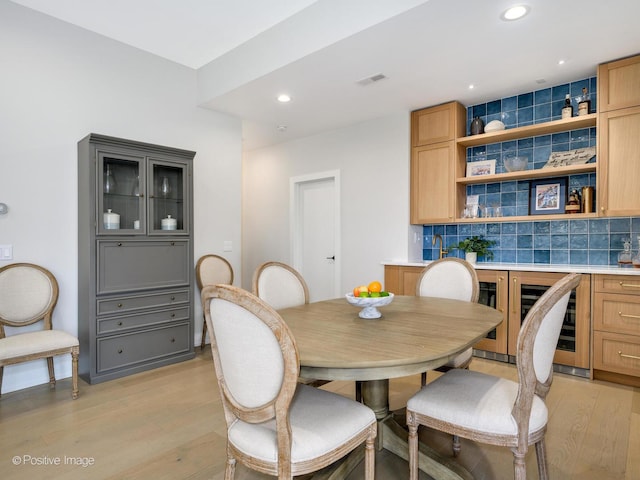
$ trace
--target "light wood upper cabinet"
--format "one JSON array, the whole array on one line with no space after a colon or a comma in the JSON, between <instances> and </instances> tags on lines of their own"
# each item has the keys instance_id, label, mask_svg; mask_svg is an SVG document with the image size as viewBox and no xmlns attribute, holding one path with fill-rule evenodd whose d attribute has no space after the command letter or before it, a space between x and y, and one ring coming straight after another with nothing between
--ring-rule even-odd
<instances>
[{"instance_id":1,"label":"light wood upper cabinet","mask_svg":"<svg viewBox=\"0 0 640 480\"><path fill-rule=\"evenodd\" d=\"M412 147L443 142L465 136L466 126L466 111L464 107L456 101L444 104L419 110L412 112L411 125L412 123Z\"/></svg>"},{"instance_id":2,"label":"light wood upper cabinet","mask_svg":"<svg viewBox=\"0 0 640 480\"><path fill-rule=\"evenodd\" d=\"M603 112L640 105L640 55L627 58L600 65L598 69L598 108L599 112Z\"/></svg>"},{"instance_id":3,"label":"light wood upper cabinet","mask_svg":"<svg viewBox=\"0 0 640 480\"><path fill-rule=\"evenodd\" d=\"M598 156L598 213L602 216L635 216L640 214L640 197L637 192L640 181L640 103L640 55L600 65L598 69Z\"/></svg>"},{"instance_id":4,"label":"light wood upper cabinet","mask_svg":"<svg viewBox=\"0 0 640 480\"><path fill-rule=\"evenodd\" d=\"M455 221L456 196L455 181L458 171L456 160L458 156L456 139L465 133L466 111L464 106L457 102L450 103L412 112L411 192L410 197L410 215L412 224L439 223L447 223Z\"/></svg>"},{"instance_id":5,"label":"light wood upper cabinet","mask_svg":"<svg viewBox=\"0 0 640 480\"><path fill-rule=\"evenodd\" d=\"M411 166L411 224L422 224L432 222L452 222L454 218L454 199L453 168L455 147L452 141L413 148Z\"/></svg>"},{"instance_id":6,"label":"light wood upper cabinet","mask_svg":"<svg viewBox=\"0 0 640 480\"><path fill-rule=\"evenodd\" d=\"M600 214L604 216L635 216L640 214L640 196L638 192L640 185L640 106L607 112L599 114L598 141L598 160L599 164L598 179L598 184L600 207Z\"/></svg>"}]
</instances>

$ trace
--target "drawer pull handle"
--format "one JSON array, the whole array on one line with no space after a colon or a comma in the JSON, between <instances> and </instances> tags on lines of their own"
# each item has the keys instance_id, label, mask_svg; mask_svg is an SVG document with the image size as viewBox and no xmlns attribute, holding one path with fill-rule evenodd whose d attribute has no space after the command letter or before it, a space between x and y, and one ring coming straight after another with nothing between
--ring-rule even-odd
<instances>
[{"instance_id":1,"label":"drawer pull handle","mask_svg":"<svg viewBox=\"0 0 640 480\"><path fill-rule=\"evenodd\" d=\"M118 350L118 354L122 354L123 353L123 349L121 348L119 349Z\"/></svg>"},{"instance_id":2,"label":"drawer pull handle","mask_svg":"<svg viewBox=\"0 0 640 480\"><path fill-rule=\"evenodd\" d=\"M620 351L618 351L618 355L623 358L628 358L638 360L640 360L640 356L636 356L632 355L624 354Z\"/></svg>"},{"instance_id":3,"label":"drawer pull handle","mask_svg":"<svg viewBox=\"0 0 640 480\"><path fill-rule=\"evenodd\" d=\"M640 288L640 284L631 284L620 282L619 283L621 287L636 288Z\"/></svg>"},{"instance_id":4,"label":"drawer pull handle","mask_svg":"<svg viewBox=\"0 0 640 480\"><path fill-rule=\"evenodd\" d=\"M175 316L175 313L173 313L169 316L171 316L171 318L175 318L176 314Z\"/></svg>"},{"instance_id":5,"label":"drawer pull handle","mask_svg":"<svg viewBox=\"0 0 640 480\"><path fill-rule=\"evenodd\" d=\"M175 343L175 338L171 338L171 343Z\"/></svg>"},{"instance_id":6,"label":"drawer pull handle","mask_svg":"<svg viewBox=\"0 0 640 480\"><path fill-rule=\"evenodd\" d=\"M118 326L122 326L123 324L122 320L121 322L120 320L118 323Z\"/></svg>"},{"instance_id":7,"label":"drawer pull handle","mask_svg":"<svg viewBox=\"0 0 640 480\"><path fill-rule=\"evenodd\" d=\"M121 241L120 243L119 241L117 244L118 247L121 247L122 245Z\"/></svg>"},{"instance_id":8,"label":"drawer pull handle","mask_svg":"<svg viewBox=\"0 0 640 480\"><path fill-rule=\"evenodd\" d=\"M123 306L124 305L120 303L118 304L117 305L118 308L122 308Z\"/></svg>"},{"instance_id":9,"label":"drawer pull handle","mask_svg":"<svg viewBox=\"0 0 640 480\"><path fill-rule=\"evenodd\" d=\"M175 246L175 242L171 242L170 244L171 246Z\"/></svg>"},{"instance_id":10,"label":"drawer pull handle","mask_svg":"<svg viewBox=\"0 0 640 480\"><path fill-rule=\"evenodd\" d=\"M640 315L626 314L621 313L623 312L618 312L619 317L628 318L640 319Z\"/></svg>"},{"instance_id":11,"label":"drawer pull handle","mask_svg":"<svg viewBox=\"0 0 640 480\"><path fill-rule=\"evenodd\" d=\"M171 301L173 301L175 300L175 296L171 296L170 300L171 298Z\"/></svg>"}]
</instances>

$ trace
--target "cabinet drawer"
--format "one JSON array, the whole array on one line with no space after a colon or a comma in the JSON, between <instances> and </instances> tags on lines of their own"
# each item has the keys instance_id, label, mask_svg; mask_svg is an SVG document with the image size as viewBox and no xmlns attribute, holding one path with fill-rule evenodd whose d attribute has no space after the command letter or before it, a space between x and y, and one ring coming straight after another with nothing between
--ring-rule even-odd
<instances>
[{"instance_id":1,"label":"cabinet drawer","mask_svg":"<svg viewBox=\"0 0 640 480\"><path fill-rule=\"evenodd\" d=\"M631 294L640 294L640 276L622 275L595 275L595 291L598 292L618 293Z\"/></svg>"},{"instance_id":2,"label":"cabinet drawer","mask_svg":"<svg viewBox=\"0 0 640 480\"><path fill-rule=\"evenodd\" d=\"M146 327L171 322L189 320L189 307L183 307L172 309L155 311L151 312L111 317L104 319L98 319L97 334L103 334L114 333L129 330L135 328Z\"/></svg>"},{"instance_id":3,"label":"cabinet drawer","mask_svg":"<svg viewBox=\"0 0 640 480\"><path fill-rule=\"evenodd\" d=\"M97 314L101 315L134 311L151 308L165 307L182 303L187 303L189 300L189 290L178 290L153 294L132 296L114 297L106 299L99 299L97 302Z\"/></svg>"},{"instance_id":4,"label":"cabinet drawer","mask_svg":"<svg viewBox=\"0 0 640 480\"><path fill-rule=\"evenodd\" d=\"M181 353L188 352L190 347L190 324L186 322L181 324L147 330L139 332L97 339L97 372L104 372L117 368L129 367L137 364L155 361L164 358Z\"/></svg>"},{"instance_id":5,"label":"cabinet drawer","mask_svg":"<svg viewBox=\"0 0 640 480\"><path fill-rule=\"evenodd\" d=\"M128 241L106 241L98 240L97 294L101 294L189 285L190 259L190 249L188 240Z\"/></svg>"},{"instance_id":6,"label":"cabinet drawer","mask_svg":"<svg viewBox=\"0 0 640 480\"><path fill-rule=\"evenodd\" d=\"M602 370L640 377L640 336L626 335L602 332L594 332L594 369Z\"/></svg>"},{"instance_id":7,"label":"cabinet drawer","mask_svg":"<svg viewBox=\"0 0 640 480\"><path fill-rule=\"evenodd\" d=\"M636 335L640 335L640 295L626 295L607 293L596 293L594 301L594 329Z\"/></svg>"}]
</instances>

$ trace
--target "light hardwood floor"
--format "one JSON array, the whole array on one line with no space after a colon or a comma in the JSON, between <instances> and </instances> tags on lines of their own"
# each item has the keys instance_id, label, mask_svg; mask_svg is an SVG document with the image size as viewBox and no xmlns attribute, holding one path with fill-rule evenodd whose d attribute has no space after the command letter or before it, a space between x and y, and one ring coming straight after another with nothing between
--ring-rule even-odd
<instances>
[{"instance_id":1,"label":"light hardwood floor","mask_svg":"<svg viewBox=\"0 0 640 480\"><path fill-rule=\"evenodd\" d=\"M55 391L44 385L3 395L0 399L0 476L3 480L26 479L159 479L222 480L224 470L225 428L209 349L193 360L93 386L81 382L79 399L71 400L69 379L59 381ZM550 411L547 445L551 478L558 480L640 479L640 389L557 374L547 401ZM457 460L479 480L512 478L512 455L508 449L476 444L463 440L461 455ZM376 479L391 480L408 478L408 463L383 450L377 453ZM391 381L391 409L401 408L418 387L420 377L414 376ZM516 369L511 365L474 358L472 368L514 379ZM422 440L446 455L450 455L450 437L436 432L424 430L420 435ZM353 382L334 382L322 387L350 396L354 393ZM238 466L236 480L261 480L271 478ZM531 448L527 460L529 477L536 480L535 453ZM354 480L363 478L361 465L347 479ZM60 465L33 464L58 461ZM19 466L13 463L14 456L20 461ZM430 478L421 473L421 480Z\"/></svg>"}]
</instances>

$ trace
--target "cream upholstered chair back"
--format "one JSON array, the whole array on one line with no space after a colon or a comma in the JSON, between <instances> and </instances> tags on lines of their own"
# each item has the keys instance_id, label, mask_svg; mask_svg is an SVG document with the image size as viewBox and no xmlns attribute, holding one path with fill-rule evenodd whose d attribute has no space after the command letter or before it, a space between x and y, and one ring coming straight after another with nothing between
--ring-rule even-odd
<instances>
[{"instance_id":1,"label":"cream upholstered chair back","mask_svg":"<svg viewBox=\"0 0 640 480\"><path fill-rule=\"evenodd\" d=\"M201 291L203 287L207 285L224 284L233 285L234 273L231 264L223 257L213 254L207 254L199 258L196 264L196 280L198 287ZM203 311L203 324L201 340L201 349L204 349L206 342L206 336L207 330L204 318L204 309Z\"/></svg>"},{"instance_id":2,"label":"cream upholstered chair back","mask_svg":"<svg viewBox=\"0 0 640 480\"><path fill-rule=\"evenodd\" d=\"M365 442L365 479L373 480L375 463L374 444L377 429L375 415L371 409L340 395L298 383L299 355L292 332L276 311L264 301L244 290L228 285L204 286L201 296L211 340L212 354L227 425L227 462L225 479L230 480L234 477L236 460L240 461L250 468L271 475L277 475L280 480L291 480L294 475L302 475L324 468Z\"/></svg>"},{"instance_id":3,"label":"cream upholstered chair back","mask_svg":"<svg viewBox=\"0 0 640 480\"><path fill-rule=\"evenodd\" d=\"M267 262L258 267L254 273L253 282L253 293L257 296L265 301L275 309L278 310L304 304L309 302L309 292L305 281L301 275L294 269L288 265L278 262Z\"/></svg>"},{"instance_id":4,"label":"cream upholstered chair back","mask_svg":"<svg viewBox=\"0 0 640 480\"><path fill-rule=\"evenodd\" d=\"M475 302L477 302L479 294L479 287L477 275L474 268L467 261L457 258L451 257L447 257L435 261L426 266L418 280L416 288L416 296L447 298Z\"/></svg>"},{"instance_id":5,"label":"cream upholstered chair back","mask_svg":"<svg viewBox=\"0 0 640 480\"><path fill-rule=\"evenodd\" d=\"M53 361L53 356L70 353L72 360L72 398L78 398L78 366L79 342L77 338L66 332L52 329L53 312L57 302L59 291L58 283L52 273L40 266L28 263L15 263L0 268L0 390L1 386L4 366L43 358L47 359L50 381L50 385L54 386L56 382ZM36 323L43 320L43 329L26 333L17 333L7 336L5 326L18 328Z\"/></svg>"},{"instance_id":6,"label":"cream upholstered chair back","mask_svg":"<svg viewBox=\"0 0 640 480\"><path fill-rule=\"evenodd\" d=\"M233 285L234 273L231 264L224 258L220 256L212 254L208 254L199 258L196 264L196 278L199 289L206 285L225 284Z\"/></svg>"},{"instance_id":7,"label":"cream upholstered chair back","mask_svg":"<svg viewBox=\"0 0 640 480\"><path fill-rule=\"evenodd\" d=\"M15 264L0 271L0 330L3 324L17 327L32 324L44 319L46 329L52 329L51 316L58 299L58 285L56 280L50 272L38 266L27 264ZM0 334L1 339L5 334Z\"/></svg>"},{"instance_id":8,"label":"cream upholstered chair back","mask_svg":"<svg viewBox=\"0 0 640 480\"><path fill-rule=\"evenodd\" d=\"M205 315L209 330L212 334L212 346L215 365L223 398L234 416L249 422L261 422L274 417L276 398L285 409L293 396L299 371L298 354L292 335L287 326L273 309L256 299L247 298L243 290L232 288L227 289L220 285L212 288L204 287L203 296L211 299L205 306Z\"/></svg>"}]
</instances>

